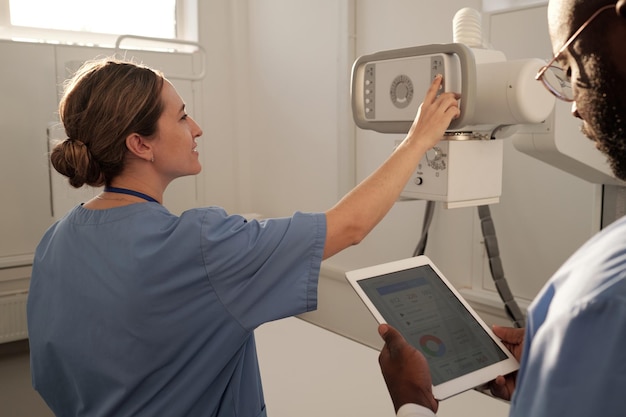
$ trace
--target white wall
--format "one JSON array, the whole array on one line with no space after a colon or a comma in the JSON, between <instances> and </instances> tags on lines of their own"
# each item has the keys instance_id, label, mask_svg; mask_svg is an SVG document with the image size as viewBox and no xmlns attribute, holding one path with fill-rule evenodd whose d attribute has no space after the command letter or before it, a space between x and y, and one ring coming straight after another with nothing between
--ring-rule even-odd
<instances>
[{"instance_id":1,"label":"white wall","mask_svg":"<svg viewBox=\"0 0 626 417\"><path fill-rule=\"evenodd\" d=\"M251 115L249 133L246 143L251 155L248 171L250 203L254 210L271 216L290 215L297 210L314 211L325 210L337 201L339 193L339 179L346 161L340 160L339 146L350 138L340 136L340 130L349 115L342 107L347 101L348 66L351 60L347 56L348 24L347 1L328 0L308 1L249 1L249 78Z\"/></svg>"},{"instance_id":2,"label":"white wall","mask_svg":"<svg viewBox=\"0 0 626 417\"><path fill-rule=\"evenodd\" d=\"M206 48L208 59L208 75L202 83L203 101L203 135L199 140L199 149L203 165L202 175L205 180L205 204L222 206L230 212L237 212L241 210L240 190L242 186L241 166L247 162L246 152L241 152L239 137L244 136L248 117L248 100L241 96L247 87L247 79L245 72L247 49L247 2L243 0L225 1L199 1L199 42Z\"/></svg>"},{"instance_id":3,"label":"white wall","mask_svg":"<svg viewBox=\"0 0 626 417\"><path fill-rule=\"evenodd\" d=\"M353 130L349 112L349 70L352 60L349 42L347 0L299 1L270 1L222 1L200 2L200 42L208 49L210 74L204 82L206 115L201 150L204 156L203 174L206 178L207 203L223 206L230 212L259 212L269 216L291 215L296 210L319 211L330 207L354 182L350 141L349 135L340 135L347 129Z\"/></svg>"}]
</instances>

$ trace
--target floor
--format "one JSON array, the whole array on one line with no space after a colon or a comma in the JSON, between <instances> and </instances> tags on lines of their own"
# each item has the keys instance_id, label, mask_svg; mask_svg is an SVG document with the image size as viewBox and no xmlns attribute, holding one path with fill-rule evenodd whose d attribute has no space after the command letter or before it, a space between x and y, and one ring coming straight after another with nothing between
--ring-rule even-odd
<instances>
[{"instance_id":1,"label":"floor","mask_svg":"<svg viewBox=\"0 0 626 417\"><path fill-rule=\"evenodd\" d=\"M377 363L378 352L374 350L296 318L290 318L262 325L256 332L262 374L269 414L274 417L342 416L351 415L370 417L394 416L393 409ZM0 417L55 417L31 386L28 346L26 341L0 344ZM508 415L508 404L471 390L440 403L438 417L459 416L501 417Z\"/></svg>"},{"instance_id":2,"label":"floor","mask_svg":"<svg viewBox=\"0 0 626 417\"><path fill-rule=\"evenodd\" d=\"M28 345L26 341L19 341L10 343L0 344L0 416L5 417L54 417L52 413L40 397L33 389L31 384Z\"/></svg>"}]
</instances>

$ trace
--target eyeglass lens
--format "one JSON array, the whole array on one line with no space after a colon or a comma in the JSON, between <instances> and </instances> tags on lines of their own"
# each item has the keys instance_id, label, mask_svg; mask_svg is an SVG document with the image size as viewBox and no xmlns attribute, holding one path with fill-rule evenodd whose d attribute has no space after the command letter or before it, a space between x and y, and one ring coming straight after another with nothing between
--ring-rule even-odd
<instances>
[{"instance_id":1,"label":"eyeglass lens","mask_svg":"<svg viewBox=\"0 0 626 417\"><path fill-rule=\"evenodd\" d=\"M548 89L560 98L571 102L574 98L572 90L571 83L567 74L560 66L553 64L544 73L542 77L542 81Z\"/></svg>"}]
</instances>

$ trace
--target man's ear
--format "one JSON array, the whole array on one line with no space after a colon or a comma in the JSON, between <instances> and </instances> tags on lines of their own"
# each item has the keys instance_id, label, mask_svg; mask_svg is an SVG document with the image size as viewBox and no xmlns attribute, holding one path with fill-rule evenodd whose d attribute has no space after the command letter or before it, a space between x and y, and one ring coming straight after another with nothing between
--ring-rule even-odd
<instances>
[{"instance_id":1,"label":"man's ear","mask_svg":"<svg viewBox=\"0 0 626 417\"><path fill-rule=\"evenodd\" d=\"M129 151L134 155L139 158L148 161L153 161L153 151L150 142L146 141L144 137L136 133L132 133L126 137L126 146Z\"/></svg>"},{"instance_id":2,"label":"man's ear","mask_svg":"<svg viewBox=\"0 0 626 417\"><path fill-rule=\"evenodd\" d=\"M616 13L623 18L626 18L626 0L618 0L616 4Z\"/></svg>"}]
</instances>

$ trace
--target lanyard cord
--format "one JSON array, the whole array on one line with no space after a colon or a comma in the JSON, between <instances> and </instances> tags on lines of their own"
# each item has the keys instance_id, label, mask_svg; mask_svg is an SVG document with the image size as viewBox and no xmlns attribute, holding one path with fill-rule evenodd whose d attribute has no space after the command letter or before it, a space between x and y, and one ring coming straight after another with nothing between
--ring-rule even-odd
<instances>
[{"instance_id":1,"label":"lanyard cord","mask_svg":"<svg viewBox=\"0 0 626 417\"><path fill-rule=\"evenodd\" d=\"M159 203L157 200L152 197L140 192L133 190L123 188L113 187L108 187L108 186L104 188L105 193L106 192L124 194L133 196L141 198L149 202L154 202Z\"/></svg>"}]
</instances>

